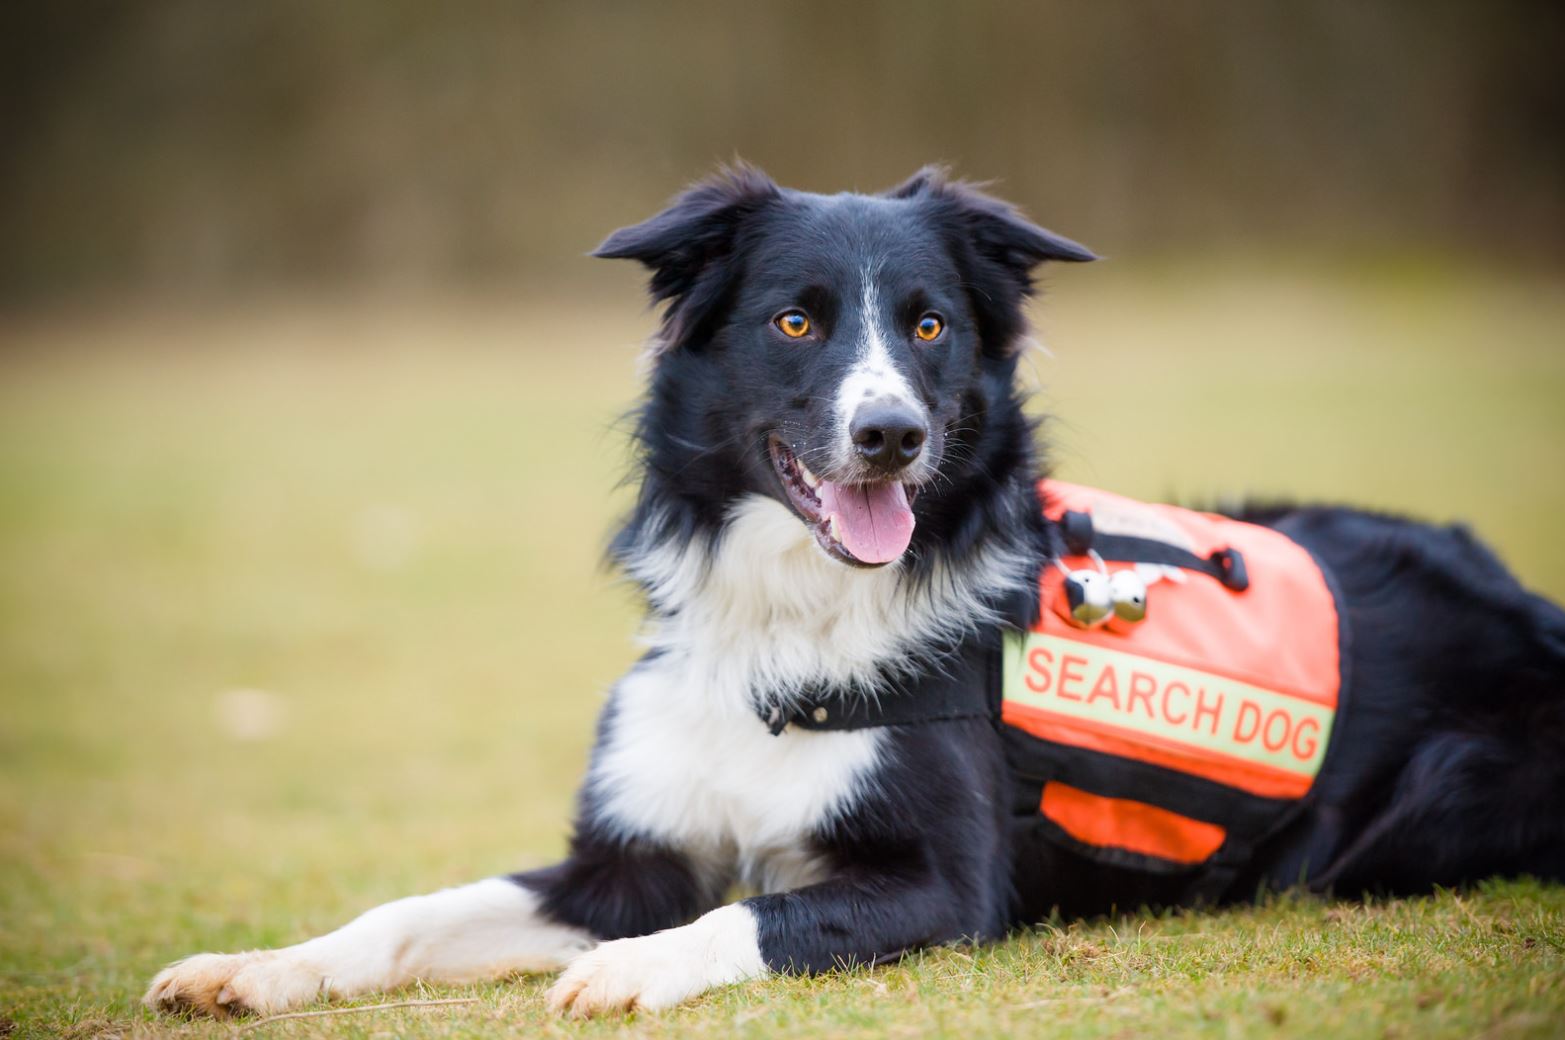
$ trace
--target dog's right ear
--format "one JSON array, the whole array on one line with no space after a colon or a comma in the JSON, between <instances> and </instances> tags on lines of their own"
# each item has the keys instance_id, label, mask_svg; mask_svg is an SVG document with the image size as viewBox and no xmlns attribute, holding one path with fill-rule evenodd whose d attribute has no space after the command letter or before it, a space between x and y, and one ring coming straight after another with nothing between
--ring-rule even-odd
<instances>
[{"instance_id":1,"label":"dog's right ear","mask_svg":"<svg viewBox=\"0 0 1565 1040\"><path fill-rule=\"evenodd\" d=\"M726 294L735 273L728 261L738 230L745 220L782 196L779 187L761 170L742 162L725 168L679 195L667 209L641 223L614 231L591 255L604 258L638 260L652 272L648 290L655 302L669 301L659 338L661 349L669 349L693 338Z\"/></svg>"}]
</instances>

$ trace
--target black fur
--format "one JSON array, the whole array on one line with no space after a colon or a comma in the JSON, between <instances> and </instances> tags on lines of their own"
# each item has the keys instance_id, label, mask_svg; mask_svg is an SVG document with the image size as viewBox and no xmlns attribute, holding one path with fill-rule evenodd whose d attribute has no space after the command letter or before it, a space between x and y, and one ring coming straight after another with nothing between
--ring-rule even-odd
<instances>
[{"instance_id":1,"label":"black fur","mask_svg":"<svg viewBox=\"0 0 1565 1040\"><path fill-rule=\"evenodd\" d=\"M651 384L635 430L641 458L641 493L613 548L626 564L657 543L716 545L730 506L744 495L781 496L766 445L780 431L802 459L822 457L823 409L843 365L838 339L826 334L814 349L790 349L769 325L774 312L802 303L825 331L858 319L842 289L872 257L889 257L880 276L910 323L922 309L944 313L951 338L943 351L901 351L932 419L928 448L939 472L918 494L908 580L931 580L938 562L961 568L981 547L1005 544L1024 554L1029 574L1045 563L1051 538L1034 489L1043 468L1014 381L1033 268L1047 260L1091 260L1088 250L1034 226L1004 204L928 169L884 196L823 198L781 189L756 170L740 167L692 189L661 215L610 236L597 255L636 259L650 268L653 299L667 302ZM1502 873L1565 877L1565 612L1523 589L1467 532L1343 509L1272 507L1246 515L1303 543L1335 574L1354 638L1345 650L1354 686L1306 810L1263 845L1216 899L1233 900L1300 883L1322 891L1411 893ZM812 846L830 864L828 879L801 889L752 897L764 960L776 970L811 971L883 959L928 943L990 938L1059 910L1071 916L1190 900L1187 881L1094 862L1047 840L1034 824L1037 804L1017 800L1003 738L990 721L967 719L889 728L890 752L849 814L822 824ZM569 861L516 879L543 894L548 913L604 937L631 936L680 923L717 904L727 879L709 877L682 851L627 837L604 825L588 792L582 797ZM1036 601L1010 605L1012 625L1029 625Z\"/></svg>"},{"instance_id":2,"label":"black fur","mask_svg":"<svg viewBox=\"0 0 1565 1040\"><path fill-rule=\"evenodd\" d=\"M759 918L760 950L769 967L776 971L815 972L848 964L876 962L913 948L965 938L979 940L1000 937L1008 926L1013 908L1007 867L1006 806L992 795L1004 787L1005 765L988 721L963 720L895 728L895 747L872 792L857 802L851 815L825 826L815 839L830 856L832 878L799 890L756 897L748 902Z\"/></svg>"}]
</instances>

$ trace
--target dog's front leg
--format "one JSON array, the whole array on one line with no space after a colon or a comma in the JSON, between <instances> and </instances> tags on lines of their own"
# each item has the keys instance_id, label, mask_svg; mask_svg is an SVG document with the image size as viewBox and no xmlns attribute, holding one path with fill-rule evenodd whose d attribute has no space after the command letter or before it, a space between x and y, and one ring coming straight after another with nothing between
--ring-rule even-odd
<instances>
[{"instance_id":1,"label":"dog's front leg","mask_svg":"<svg viewBox=\"0 0 1565 1040\"><path fill-rule=\"evenodd\" d=\"M148 1006L167 1011L192 1010L218 1016L240 1013L274 1014L326 997L343 998L401 987L415 980L466 982L518 973L556 970L596 941L587 930L556 920L543 909L540 894L507 878L497 878L391 902L375 908L329 934L286 948L228 954L202 953L172 964L155 977L144 999Z\"/></svg>"},{"instance_id":2,"label":"dog's front leg","mask_svg":"<svg viewBox=\"0 0 1565 1040\"><path fill-rule=\"evenodd\" d=\"M399 900L374 908L336 931L291 947L230 954L200 954L170 965L153 980L144 1001L158 1010L193 1010L219 1016L240 1013L275 1014L325 997L342 998L398 988L416 980L455 983L559 969L600 939L639 934L681 923L715 903L711 881L680 854L638 840L599 836L587 829L574 838L571 856L557 866Z\"/></svg>"}]
</instances>

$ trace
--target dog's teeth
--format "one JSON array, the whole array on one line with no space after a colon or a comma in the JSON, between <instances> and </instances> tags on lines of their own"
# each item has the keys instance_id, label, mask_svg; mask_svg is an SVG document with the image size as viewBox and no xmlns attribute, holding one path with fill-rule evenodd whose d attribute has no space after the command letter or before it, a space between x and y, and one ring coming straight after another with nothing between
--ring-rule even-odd
<instances>
[{"instance_id":1,"label":"dog's teeth","mask_svg":"<svg viewBox=\"0 0 1565 1040\"><path fill-rule=\"evenodd\" d=\"M807 485L812 488L816 488L820 486L821 480L801 461L796 462L799 472L802 478Z\"/></svg>"},{"instance_id":2,"label":"dog's teeth","mask_svg":"<svg viewBox=\"0 0 1565 1040\"><path fill-rule=\"evenodd\" d=\"M841 542L839 527L838 515L834 513L828 517L828 531L831 537L834 541Z\"/></svg>"}]
</instances>

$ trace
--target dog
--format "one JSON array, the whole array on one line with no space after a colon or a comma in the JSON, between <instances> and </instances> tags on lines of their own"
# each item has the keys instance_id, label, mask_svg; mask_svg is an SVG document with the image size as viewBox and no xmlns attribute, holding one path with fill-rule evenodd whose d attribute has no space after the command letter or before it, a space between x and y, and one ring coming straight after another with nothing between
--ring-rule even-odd
<instances>
[{"instance_id":1,"label":"dog","mask_svg":"<svg viewBox=\"0 0 1565 1040\"><path fill-rule=\"evenodd\" d=\"M1303 706L1331 729L1329 754L1307 740L1306 790L1240 789L1211 778L1091 751L1099 792L1071 773L1054 816L1024 762L1080 763L1088 751L1008 725L984 668L995 642L1033 633L1056 599L1084 612L1119 573L1101 559L1065 575L1075 514L1050 514L1044 459L1015 378L1038 266L1094 260L1088 248L1033 224L1011 206L932 167L885 194L823 196L785 189L743 164L695 185L649 221L614 232L595 253L646 265L652 298L664 305L635 432L641 489L610 551L649 604L648 650L615 687L602 712L566 859L556 865L388 903L329 934L280 950L190 956L157 974L144 1000L155 1009L266 1014L422 981L451 982L564 970L545 997L552 1010L579 1016L672 1006L740 980L877 963L930 944L989 941L1051 914L1096 915L1121 907L1224 903L1295 885L1338 893L1412 893L1498 874L1565 875L1565 611L1524 589L1468 532L1342 508L1267 506L1206 519L1294 553L1319 602L1329 693ZM1183 582L1246 603L1234 556L1211 578L1177 538L1132 539L1176 560L1135 565L1154 586L1113 606L1157 613ZM1200 806L1226 796L1231 828L1252 820L1240 857L1163 849L1167 835L1199 844L1214 833ZM1081 835L1123 810L1140 835L1098 848ZM1261 632L1268 658L1303 638L1292 623ZM1191 818L1124 794L1165 791L1181 796ZM1169 698L1192 692L1171 682L1162 691L1163 724L1180 717ZM1105 545L1116 536L1106 507L1094 512ZM1146 774L1116 794L1120 766ZM756 894L725 904L735 885Z\"/></svg>"}]
</instances>

